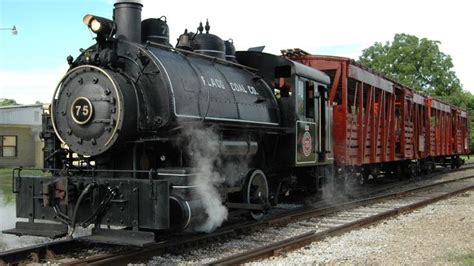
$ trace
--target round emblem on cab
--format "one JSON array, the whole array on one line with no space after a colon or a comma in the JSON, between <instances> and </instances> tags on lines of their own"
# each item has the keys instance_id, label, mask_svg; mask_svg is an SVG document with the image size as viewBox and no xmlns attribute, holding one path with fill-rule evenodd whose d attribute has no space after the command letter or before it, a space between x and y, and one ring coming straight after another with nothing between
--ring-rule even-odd
<instances>
[{"instance_id":1,"label":"round emblem on cab","mask_svg":"<svg viewBox=\"0 0 474 266\"><path fill-rule=\"evenodd\" d=\"M74 122L80 125L83 125L87 123L91 120L93 113L93 106L90 100L84 97L77 97L73 102L71 106L71 116Z\"/></svg>"},{"instance_id":2,"label":"round emblem on cab","mask_svg":"<svg viewBox=\"0 0 474 266\"><path fill-rule=\"evenodd\" d=\"M302 140L303 152L304 156L308 157L309 156L311 155L312 149L312 138L310 132L306 131L303 136Z\"/></svg>"}]
</instances>

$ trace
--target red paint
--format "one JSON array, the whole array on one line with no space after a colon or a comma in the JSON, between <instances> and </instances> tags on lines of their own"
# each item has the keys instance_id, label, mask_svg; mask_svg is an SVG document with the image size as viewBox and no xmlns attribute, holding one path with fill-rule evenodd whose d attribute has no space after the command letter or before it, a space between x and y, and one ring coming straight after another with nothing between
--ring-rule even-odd
<instances>
[{"instance_id":1,"label":"red paint","mask_svg":"<svg viewBox=\"0 0 474 266\"><path fill-rule=\"evenodd\" d=\"M334 128L333 133L334 151L336 163L340 165L360 165L410 159L421 159L431 156L469 154L469 147L465 147L465 141L469 136L468 119L460 115L465 110L443 103L451 108L450 112L444 111L434 108L433 101L431 97L418 94L413 90L357 64L353 60L341 57L310 55L309 54L293 56L290 54L286 57L325 72L331 76L331 85L329 89L329 100L334 106ZM392 93L373 84L366 84L362 81L349 77L349 69L351 65L363 69L364 76L360 79L369 80L374 75L381 80L393 83ZM430 122L435 119L435 126Z\"/></svg>"}]
</instances>

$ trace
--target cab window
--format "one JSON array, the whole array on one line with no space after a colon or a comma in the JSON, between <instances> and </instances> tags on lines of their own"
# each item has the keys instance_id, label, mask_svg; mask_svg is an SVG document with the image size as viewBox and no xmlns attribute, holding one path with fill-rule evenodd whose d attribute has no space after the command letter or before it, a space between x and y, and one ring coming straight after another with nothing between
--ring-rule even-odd
<instances>
[{"instance_id":1,"label":"cab window","mask_svg":"<svg viewBox=\"0 0 474 266\"><path fill-rule=\"evenodd\" d=\"M314 100L315 96L315 84L313 81L298 77L297 83L296 98L296 111L299 117L303 117L313 119L315 118L315 104Z\"/></svg>"},{"instance_id":2,"label":"cab window","mask_svg":"<svg viewBox=\"0 0 474 266\"><path fill-rule=\"evenodd\" d=\"M300 117L304 117L305 115L305 82L301 80L298 80L297 82L296 101L296 109L297 113Z\"/></svg>"}]
</instances>

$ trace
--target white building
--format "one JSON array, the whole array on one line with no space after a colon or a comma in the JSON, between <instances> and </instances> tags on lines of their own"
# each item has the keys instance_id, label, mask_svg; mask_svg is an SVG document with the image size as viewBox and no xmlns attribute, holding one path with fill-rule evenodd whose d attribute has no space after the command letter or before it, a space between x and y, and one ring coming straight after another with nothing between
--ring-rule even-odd
<instances>
[{"instance_id":1,"label":"white building","mask_svg":"<svg viewBox=\"0 0 474 266\"><path fill-rule=\"evenodd\" d=\"M43 145L39 137L42 126L42 120L43 104L36 104L34 105L21 105L0 107L0 168L11 167L32 167L43 168L43 158L42 149Z\"/></svg>"}]
</instances>

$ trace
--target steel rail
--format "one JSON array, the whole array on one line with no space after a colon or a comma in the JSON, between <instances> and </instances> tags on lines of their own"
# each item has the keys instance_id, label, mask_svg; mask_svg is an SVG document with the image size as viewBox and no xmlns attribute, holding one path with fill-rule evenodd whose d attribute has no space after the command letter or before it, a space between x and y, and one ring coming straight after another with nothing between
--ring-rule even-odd
<instances>
[{"instance_id":1,"label":"steel rail","mask_svg":"<svg viewBox=\"0 0 474 266\"><path fill-rule=\"evenodd\" d=\"M214 261L209 264L214 265L218 265L241 264L252 261L257 259L261 259L280 255L307 245L313 242L320 241L330 236L336 236L365 226L374 224L401 214L410 212L433 203L474 189L474 185L470 185L465 187L423 200L404 206L395 208L367 217L319 232L312 231L265 246Z\"/></svg>"},{"instance_id":2,"label":"steel rail","mask_svg":"<svg viewBox=\"0 0 474 266\"><path fill-rule=\"evenodd\" d=\"M26 247L16 249L8 250L0 252L0 265L4 265L27 261L32 263L36 263L40 262L40 259L54 256L54 254L59 253L63 250L72 248L77 247L79 243L78 239L68 239L64 240L60 240L44 243Z\"/></svg>"}]
</instances>

